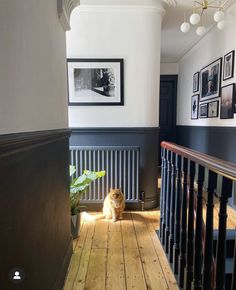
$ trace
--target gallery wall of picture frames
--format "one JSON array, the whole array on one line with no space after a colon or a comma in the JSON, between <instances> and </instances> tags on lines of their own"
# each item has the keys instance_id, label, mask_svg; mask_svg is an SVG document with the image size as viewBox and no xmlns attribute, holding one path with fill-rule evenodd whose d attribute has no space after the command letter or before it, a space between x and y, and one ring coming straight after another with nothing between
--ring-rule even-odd
<instances>
[{"instance_id":1,"label":"gallery wall of picture frames","mask_svg":"<svg viewBox=\"0 0 236 290\"><path fill-rule=\"evenodd\" d=\"M219 58L209 64L193 75L193 93L191 101L191 119L193 120L205 118L212 118L229 119L234 118L234 113L236 113L236 96L235 83L232 83L225 85L221 83L225 81L230 79L234 77L234 71L235 51L233 50L224 55L223 59Z\"/></svg>"}]
</instances>

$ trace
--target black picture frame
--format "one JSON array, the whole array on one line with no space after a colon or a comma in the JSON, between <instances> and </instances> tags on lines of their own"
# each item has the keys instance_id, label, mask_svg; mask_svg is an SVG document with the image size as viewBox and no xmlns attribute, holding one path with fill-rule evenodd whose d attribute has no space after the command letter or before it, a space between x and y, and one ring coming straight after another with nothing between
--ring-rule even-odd
<instances>
[{"instance_id":1,"label":"black picture frame","mask_svg":"<svg viewBox=\"0 0 236 290\"><path fill-rule=\"evenodd\" d=\"M204 104L199 104L199 118L208 118L208 103L202 103Z\"/></svg>"},{"instance_id":2,"label":"black picture frame","mask_svg":"<svg viewBox=\"0 0 236 290\"><path fill-rule=\"evenodd\" d=\"M220 119L230 119L234 118L235 106L235 84L233 83L222 87L221 90L221 97L220 114Z\"/></svg>"},{"instance_id":3,"label":"black picture frame","mask_svg":"<svg viewBox=\"0 0 236 290\"><path fill-rule=\"evenodd\" d=\"M191 119L193 120L198 119L198 115L199 103L199 94L195 94L197 95L193 95L191 98Z\"/></svg>"},{"instance_id":4,"label":"black picture frame","mask_svg":"<svg viewBox=\"0 0 236 290\"><path fill-rule=\"evenodd\" d=\"M199 72L196 72L193 76L193 93L200 91L199 90Z\"/></svg>"},{"instance_id":5,"label":"black picture frame","mask_svg":"<svg viewBox=\"0 0 236 290\"><path fill-rule=\"evenodd\" d=\"M68 85L68 102L69 106L124 106L124 60L120 58L94 59L92 58L68 58L67 61Z\"/></svg>"},{"instance_id":6,"label":"black picture frame","mask_svg":"<svg viewBox=\"0 0 236 290\"><path fill-rule=\"evenodd\" d=\"M215 118L219 117L219 101L217 100L213 101L208 103L208 118Z\"/></svg>"},{"instance_id":7,"label":"black picture frame","mask_svg":"<svg viewBox=\"0 0 236 290\"><path fill-rule=\"evenodd\" d=\"M210 99L217 98L220 96L221 75L222 62L222 58L218 58L218 59L208 65L202 69L201 68L200 75L200 102L202 102Z\"/></svg>"},{"instance_id":8,"label":"black picture frame","mask_svg":"<svg viewBox=\"0 0 236 290\"><path fill-rule=\"evenodd\" d=\"M234 77L234 65L235 51L233 50L231 51L225 55L224 55L223 72L223 79L224 81Z\"/></svg>"}]
</instances>

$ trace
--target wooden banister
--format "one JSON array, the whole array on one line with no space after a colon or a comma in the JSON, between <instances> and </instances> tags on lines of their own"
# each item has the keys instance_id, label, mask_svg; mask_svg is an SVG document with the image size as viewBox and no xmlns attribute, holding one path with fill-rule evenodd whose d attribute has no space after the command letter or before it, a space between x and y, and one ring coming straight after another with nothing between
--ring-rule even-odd
<instances>
[{"instance_id":1,"label":"wooden banister","mask_svg":"<svg viewBox=\"0 0 236 290\"><path fill-rule=\"evenodd\" d=\"M218 174L226 177L235 181L236 181L236 164L222 160L194 150L169 142L167 142L163 141L162 143L161 141L161 147L180 155L203 166L203 167L208 168L212 171Z\"/></svg>"},{"instance_id":2,"label":"wooden banister","mask_svg":"<svg viewBox=\"0 0 236 290\"><path fill-rule=\"evenodd\" d=\"M171 264L174 272L178 277L178 284L185 290L226 290L226 278L225 274L226 258L227 216L227 203L232 193L232 187L233 181L236 181L236 164L224 161L220 159L178 145L173 143L163 141L161 144L162 155L162 178L160 202L160 235L161 241ZM220 205L219 214L219 221L216 252L213 247L213 222L214 192L216 188L219 193L219 201ZM203 217L203 187L205 176L206 171L208 175L206 214L206 223L204 226ZM235 246L234 267L230 288L235 289L236 251ZM222 183L221 188L217 188L217 182L218 176L222 176ZM197 184L197 190L195 190L195 181Z\"/></svg>"}]
</instances>

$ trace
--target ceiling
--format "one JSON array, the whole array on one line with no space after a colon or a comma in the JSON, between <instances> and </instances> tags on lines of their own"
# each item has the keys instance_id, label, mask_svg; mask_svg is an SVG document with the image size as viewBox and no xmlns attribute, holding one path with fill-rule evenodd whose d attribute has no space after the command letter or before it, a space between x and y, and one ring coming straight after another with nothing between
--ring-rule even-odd
<instances>
[{"instance_id":1,"label":"ceiling","mask_svg":"<svg viewBox=\"0 0 236 290\"><path fill-rule=\"evenodd\" d=\"M187 33L182 33L180 30L180 26L184 20L184 14L193 4L193 0L175 0L176 4L169 8L163 20L162 26L161 47L161 62L164 63L178 62L185 54L188 51L202 38L195 34L196 27L191 26L191 30ZM206 27L208 31L214 27L215 23L213 19L213 15L216 10L214 9L207 9L204 13L203 18L203 22ZM227 7L235 1L236 0L227 0ZM188 17L191 15L191 10L185 15ZM219 1L215 1L216 3Z\"/></svg>"}]
</instances>

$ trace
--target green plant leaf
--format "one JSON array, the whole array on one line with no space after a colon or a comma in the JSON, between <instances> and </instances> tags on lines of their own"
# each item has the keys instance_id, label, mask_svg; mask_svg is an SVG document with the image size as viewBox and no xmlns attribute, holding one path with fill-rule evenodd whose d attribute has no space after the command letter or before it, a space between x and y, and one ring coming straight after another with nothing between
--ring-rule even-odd
<instances>
[{"instance_id":1,"label":"green plant leaf","mask_svg":"<svg viewBox=\"0 0 236 290\"><path fill-rule=\"evenodd\" d=\"M95 171L84 170L83 174L80 176L72 179L70 186L70 190L71 210L71 214L76 214L79 210L79 205L81 196L82 196L91 183L97 179L102 177L105 176L106 172L104 171L95 172ZM76 170L75 166L70 166L70 176L72 176L76 171Z\"/></svg>"},{"instance_id":2,"label":"green plant leaf","mask_svg":"<svg viewBox=\"0 0 236 290\"><path fill-rule=\"evenodd\" d=\"M71 173L69 173L71 177L76 171L76 167L72 165L69 166L69 171Z\"/></svg>"}]
</instances>

